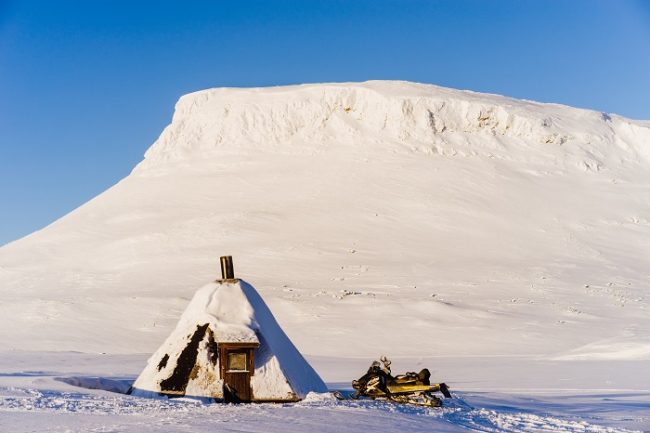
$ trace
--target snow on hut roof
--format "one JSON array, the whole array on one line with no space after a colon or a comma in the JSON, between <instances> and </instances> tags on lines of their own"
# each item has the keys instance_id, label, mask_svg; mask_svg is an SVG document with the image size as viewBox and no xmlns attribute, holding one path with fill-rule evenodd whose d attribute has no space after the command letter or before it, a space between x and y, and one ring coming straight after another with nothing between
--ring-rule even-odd
<instances>
[{"instance_id":1,"label":"snow on hut roof","mask_svg":"<svg viewBox=\"0 0 650 433\"><path fill-rule=\"evenodd\" d=\"M214 338L217 343L255 343L259 344L259 340L254 332L251 328L239 326L220 326L214 332Z\"/></svg>"}]
</instances>

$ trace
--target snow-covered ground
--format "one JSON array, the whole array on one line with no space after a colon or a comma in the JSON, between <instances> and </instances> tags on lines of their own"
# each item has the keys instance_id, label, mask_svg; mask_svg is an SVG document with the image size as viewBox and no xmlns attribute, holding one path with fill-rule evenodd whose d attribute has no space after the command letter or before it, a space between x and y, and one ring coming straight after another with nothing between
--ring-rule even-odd
<instances>
[{"instance_id":1,"label":"snow-covered ground","mask_svg":"<svg viewBox=\"0 0 650 433\"><path fill-rule=\"evenodd\" d=\"M650 360L650 216L650 122L629 120L616 115L403 82L372 82L254 89L214 89L187 95L178 102L173 120L129 177L52 225L0 249L0 431L141 431L145 424L152 431L417 431L473 429L484 431L591 431L650 430L647 367ZM219 276L218 256L233 254L236 274L256 287L290 338L332 388L345 388L381 353L394 359L395 372L429 367L462 398L443 411L405 409L378 403L340 403L321 396L292 406L207 406L188 401L147 400L73 385L110 384L112 377L132 381L175 325L197 288Z\"/></svg>"},{"instance_id":2,"label":"snow-covered ground","mask_svg":"<svg viewBox=\"0 0 650 433\"><path fill-rule=\"evenodd\" d=\"M357 432L361 431L386 432L454 432L471 430L491 432L617 432L650 430L650 381L647 374L647 362L548 362L532 358L494 357L445 357L421 359L394 359L394 366L403 370L421 364L432 367L434 379L446 379L454 388L455 397L441 409L405 407L383 402L361 401L339 401L328 395L311 395L301 403L238 405L205 404L189 399L157 400L130 396L104 390L123 391L135 377L146 361L148 354L104 355L69 352L14 352L0 354L0 431L15 432L204 432ZM315 358L309 360L329 381L330 389L350 389L349 378L361 375L367 367L367 359Z\"/></svg>"}]
</instances>

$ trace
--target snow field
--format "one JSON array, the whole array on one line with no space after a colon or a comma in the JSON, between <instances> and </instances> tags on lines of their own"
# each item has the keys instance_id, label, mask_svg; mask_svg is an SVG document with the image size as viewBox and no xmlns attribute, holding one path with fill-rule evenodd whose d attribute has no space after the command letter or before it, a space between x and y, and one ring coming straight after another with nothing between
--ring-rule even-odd
<instances>
[{"instance_id":1,"label":"snow field","mask_svg":"<svg viewBox=\"0 0 650 433\"><path fill-rule=\"evenodd\" d=\"M490 358L395 359L393 366L401 371L420 362L432 369L435 380L445 379L451 386L455 399L446 401L443 409L416 408L375 401L339 401L328 394L309 394L304 401L294 404L264 404L242 405L205 404L196 399L158 399L142 398L106 391L122 389L133 381L148 355L106 355L58 352L50 353L10 352L0 355L0 431L25 432L195 432L221 431L230 432L347 432L370 431L458 432L462 431L503 432L612 432L647 431L650 427L650 397L644 363L618 364L609 361L590 368L590 362L576 361L575 371L593 372L594 377L575 377L584 387L578 390L565 387L563 372L573 376L575 372L561 368L567 362L535 364L532 359ZM310 362L328 382L331 389L350 389L350 382L337 379L361 376L367 366L364 359L311 358ZM599 382L603 371L615 372Z\"/></svg>"}]
</instances>

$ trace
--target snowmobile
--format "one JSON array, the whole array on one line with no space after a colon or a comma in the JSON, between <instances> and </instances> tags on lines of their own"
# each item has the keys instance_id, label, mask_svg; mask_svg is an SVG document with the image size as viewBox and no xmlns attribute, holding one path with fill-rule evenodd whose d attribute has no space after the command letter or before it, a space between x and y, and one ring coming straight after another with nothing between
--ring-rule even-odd
<instances>
[{"instance_id":1,"label":"snowmobile","mask_svg":"<svg viewBox=\"0 0 650 433\"><path fill-rule=\"evenodd\" d=\"M422 369L419 373L409 372L403 375L393 376L390 367L391 362L383 355L380 359L383 369L378 361L373 362L365 375L351 383L355 391L350 397L354 399L365 397L390 401L398 403L418 405L419 406L438 407L442 406L442 400L433 393L439 392L446 398L452 397L448 387L445 383L430 384L430 373L428 369Z\"/></svg>"}]
</instances>

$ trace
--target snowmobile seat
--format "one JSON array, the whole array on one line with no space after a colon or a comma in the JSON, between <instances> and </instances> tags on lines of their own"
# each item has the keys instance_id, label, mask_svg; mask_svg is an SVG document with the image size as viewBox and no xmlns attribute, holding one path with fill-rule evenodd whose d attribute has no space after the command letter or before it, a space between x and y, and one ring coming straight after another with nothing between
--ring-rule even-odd
<instances>
[{"instance_id":1,"label":"snowmobile seat","mask_svg":"<svg viewBox=\"0 0 650 433\"><path fill-rule=\"evenodd\" d=\"M418 373L412 372L408 372L403 375L399 375L394 377L394 382L401 384L413 384L430 385L430 377L431 375L428 369L424 368Z\"/></svg>"}]
</instances>

